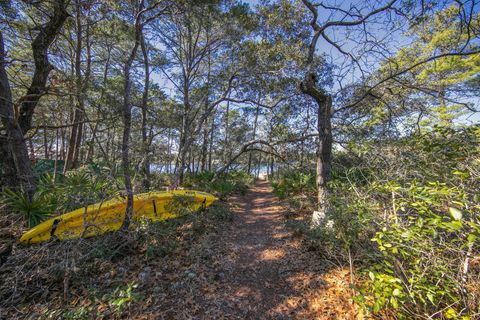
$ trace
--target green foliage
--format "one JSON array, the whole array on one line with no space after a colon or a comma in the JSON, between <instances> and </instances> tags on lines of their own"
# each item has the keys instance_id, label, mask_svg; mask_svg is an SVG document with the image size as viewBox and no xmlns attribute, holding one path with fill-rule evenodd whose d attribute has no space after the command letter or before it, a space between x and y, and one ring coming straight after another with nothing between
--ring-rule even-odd
<instances>
[{"instance_id":1,"label":"green foliage","mask_svg":"<svg viewBox=\"0 0 480 320\"><path fill-rule=\"evenodd\" d=\"M62 160L57 160L57 164L55 168L55 160L39 159L38 159L35 164L33 168L34 174L36 177L40 177L43 175L48 173L53 174L56 168L56 174L62 174L63 169L64 165L64 161Z\"/></svg>"},{"instance_id":2,"label":"green foliage","mask_svg":"<svg viewBox=\"0 0 480 320\"><path fill-rule=\"evenodd\" d=\"M74 320L101 319L106 317L98 310L100 306L107 305L114 314L118 317L135 302L139 301L142 297L136 290L138 286L135 282L131 282L123 286L119 286L113 289L114 290L101 296L95 291L92 292L85 304L72 309L67 309L47 310L39 319L51 319Z\"/></svg>"},{"instance_id":3,"label":"green foliage","mask_svg":"<svg viewBox=\"0 0 480 320\"><path fill-rule=\"evenodd\" d=\"M38 224L42 221L50 216L54 211L55 207L50 198L43 195L44 194L38 193L34 194L31 200L22 192L16 192L9 190L5 190L0 196L0 203L4 204L13 212L22 216L28 227L32 227Z\"/></svg>"},{"instance_id":4,"label":"green foliage","mask_svg":"<svg viewBox=\"0 0 480 320\"><path fill-rule=\"evenodd\" d=\"M52 215L71 211L87 204L95 203L113 196L118 188L114 187L118 184L108 174L107 170L91 166L76 170L70 171L64 176L45 173L39 177L36 192L33 196L32 201L29 201L25 194L21 192L5 191L0 196L0 201L6 205L9 210L22 216L29 227L34 226Z\"/></svg>"},{"instance_id":5,"label":"green foliage","mask_svg":"<svg viewBox=\"0 0 480 320\"><path fill-rule=\"evenodd\" d=\"M163 188L167 187L172 184L171 183L172 175L167 173L153 172L152 172L150 176L150 180L152 188L153 189L159 190L163 190Z\"/></svg>"},{"instance_id":6,"label":"green foliage","mask_svg":"<svg viewBox=\"0 0 480 320\"><path fill-rule=\"evenodd\" d=\"M216 180L212 181L215 173L206 171L195 174L187 175L183 186L209 192L223 199L230 194L236 192L243 194L248 190L248 186L253 183L253 177L244 171L231 171L218 176Z\"/></svg>"},{"instance_id":7,"label":"green foliage","mask_svg":"<svg viewBox=\"0 0 480 320\"><path fill-rule=\"evenodd\" d=\"M378 312L385 309L396 309L399 315L407 318L435 314L445 318L459 318L478 308L480 297L467 288L479 285L477 278L468 276L468 257L479 253L480 225L478 221L479 205L478 189L480 176L478 171L479 155L480 128L474 126L459 130L438 127L426 134L409 137L391 146L391 154L383 157L388 163L370 162L372 169L377 167L375 179L365 185L353 184L361 197L370 203L370 211L374 216L370 223L366 224L364 229L375 227L377 231L372 240L376 247L371 264L363 269L370 276L359 288L359 299L364 307L373 312ZM352 199L350 203L359 202Z\"/></svg>"},{"instance_id":8,"label":"green foliage","mask_svg":"<svg viewBox=\"0 0 480 320\"><path fill-rule=\"evenodd\" d=\"M283 199L288 197L294 194L305 193L311 193L315 192L316 188L315 181L315 173L304 173L292 171L284 173L281 178L273 182L272 185L274 192L279 198Z\"/></svg>"},{"instance_id":9,"label":"green foliage","mask_svg":"<svg viewBox=\"0 0 480 320\"><path fill-rule=\"evenodd\" d=\"M305 223L293 222L291 227L307 236L307 240L322 249L322 253L335 255L335 259L346 262L350 259L360 262L356 301L371 315L382 317L393 313L401 319L437 317L451 319L467 318L480 310L480 296L477 289L480 285L477 267L468 261L480 254L479 194L480 184L480 129L477 125L463 128L436 127L431 131L384 143L351 144L348 149L356 154L340 153L335 155L329 188L329 205L327 217L318 228L312 229ZM301 192L309 192L309 185L301 174L289 173L275 184L276 193L283 197L291 197Z\"/></svg>"},{"instance_id":10,"label":"green foliage","mask_svg":"<svg viewBox=\"0 0 480 320\"><path fill-rule=\"evenodd\" d=\"M113 292L104 296L103 299L105 301L114 309L116 313L120 313L130 306L131 303L136 301L140 298L139 294L134 291L138 286L136 283L132 282L127 284L126 288L119 287L115 288Z\"/></svg>"},{"instance_id":11,"label":"green foliage","mask_svg":"<svg viewBox=\"0 0 480 320\"><path fill-rule=\"evenodd\" d=\"M428 314L429 310L439 310L448 307L459 314L464 307L465 282L461 277L468 252L473 249L478 250L478 238L480 234L480 225L475 220L475 203L471 203L464 191L457 187L448 187L445 183L431 182L426 185L411 184L407 187L395 189L396 196L392 206L391 214L383 227L372 240L376 243L382 257L369 269L371 273L375 271L375 276L363 286L362 294L374 300L373 312L389 306L397 309L400 301L403 308L410 313L420 312ZM388 291L383 278L390 278L401 285L396 292ZM380 291L386 300L377 299Z\"/></svg>"},{"instance_id":12,"label":"green foliage","mask_svg":"<svg viewBox=\"0 0 480 320\"><path fill-rule=\"evenodd\" d=\"M165 208L167 211L180 217L191 213L194 211L194 197L181 195L174 195L170 201L169 202L165 204Z\"/></svg>"},{"instance_id":13,"label":"green foliage","mask_svg":"<svg viewBox=\"0 0 480 320\"><path fill-rule=\"evenodd\" d=\"M380 70L384 73L401 70L407 68L411 68L410 73L401 76L410 87L426 87L437 88L438 96L425 96L426 99L431 101L429 115L422 121L422 125L433 124L437 123L446 126L451 126L454 120L465 112L465 105L451 102L450 92L458 95L460 86L474 79L480 71L480 54L460 55L450 55L446 53L464 51L475 51L479 45L471 43L471 36L469 31L465 32L461 17L461 7L453 4L436 12L422 23L412 27L409 32L414 40L408 47L401 48L393 58L386 61ZM480 21L480 14L472 13L470 24L479 26ZM428 58L438 55L446 55L440 58L427 60ZM400 90L411 90L407 87ZM463 92L468 95L468 89Z\"/></svg>"},{"instance_id":14,"label":"green foliage","mask_svg":"<svg viewBox=\"0 0 480 320\"><path fill-rule=\"evenodd\" d=\"M182 216L176 219L171 219L157 222L147 221L142 225L142 230L139 241L147 258L165 257L175 253L178 248L178 243L176 236L177 229L185 223L186 219L190 219L190 216Z\"/></svg>"},{"instance_id":15,"label":"green foliage","mask_svg":"<svg viewBox=\"0 0 480 320\"><path fill-rule=\"evenodd\" d=\"M216 202L211 205L211 206L207 208L206 213L209 218L216 220L231 221L232 217L232 214L228 207L225 203L221 202Z\"/></svg>"}]
</instances>

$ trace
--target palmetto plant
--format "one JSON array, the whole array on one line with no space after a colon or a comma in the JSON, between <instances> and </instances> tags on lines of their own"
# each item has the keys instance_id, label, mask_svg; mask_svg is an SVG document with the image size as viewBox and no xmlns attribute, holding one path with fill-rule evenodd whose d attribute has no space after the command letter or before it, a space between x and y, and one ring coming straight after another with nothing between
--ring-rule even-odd
<instances>
[{"instance_id":1,"label":"palmetto plant","mask_svg":"<svg viewBox=\"0 0 480 320\"><path fill-rule=\"evenodd\" d=\"M22 215L28 226L28 227L32 227L38 224L54 212L54 206L48 197L45 196L41 193L36 192L31 200L22 192L15 192L11 190L6 190L1 195L0 201L7 206L7 207L11 212Z\"/></svg>"}]
</instances>

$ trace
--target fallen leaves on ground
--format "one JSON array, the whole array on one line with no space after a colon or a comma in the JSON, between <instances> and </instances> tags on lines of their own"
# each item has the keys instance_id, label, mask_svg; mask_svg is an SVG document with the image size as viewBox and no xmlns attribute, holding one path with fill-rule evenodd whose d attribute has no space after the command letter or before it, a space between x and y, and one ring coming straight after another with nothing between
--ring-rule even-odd
<instances>
[{"instance_id":1,"label":"fallen leaves on ground","mask_svg":"<svg viewBox=\"0 0 480 320\"><path fill-rule=\"evenodd\" d=\"M359 316L351 299L352 292L349 287L350 275L348 269L324 262L318 252L305 249L300 237L294 237L285 227L285 210L273 196L268 184L260 183L244 196L237 196L230 199L232 214L215 215L215 210L226 210L223 204L201 213L168 222L154 224L127 234L112 234L87 240L80 240L26 247L17 247L6 263L0 267L0 317L30 319L44 318L101 319L123 318L128 319L357 319Z\"/></svg>"}]
</instances>

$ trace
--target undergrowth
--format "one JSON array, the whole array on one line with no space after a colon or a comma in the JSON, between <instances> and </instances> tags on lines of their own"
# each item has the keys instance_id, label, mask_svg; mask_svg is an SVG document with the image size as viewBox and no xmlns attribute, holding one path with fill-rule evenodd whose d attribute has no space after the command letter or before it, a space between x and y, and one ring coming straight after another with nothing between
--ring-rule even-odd
<instances>
[{"instance_id":1,"label":"undergrowth","mask_svg":"<svg viewBox=\"0 0 480 320\"><path fill-rule=\"evenodd\" d=\"M480 315L480 222L479 218L480 162L480 128L473 126L462 129L436 128L432 131L385 143L368 141L350 144L347 152L337 152L334 157L333 169L329 186L329 213L319 228L311 229L307 221L293 221L288 224L297 233L303 234L308 245L321 248L321 252L333 259L355 266L357 280L354 287L357 293L356 301L368 315L381 319L388 317L403 319L477 319ZM273 186L276 194L284 198L294 199L302 196L314 199L314 174L287 173L279 178ZM301 206L290 199L291 204L300 210ZM314 202L306 211L313 212Z\"/></svg>"},{"instance_id":2,"label":"undergrowth","mask_svg":"<svg viewBox=\"0 0 480 320\"><path fill-rule=\"evenodd\" d=\"M231 220L231 213L226 203L219 201L203 211L183 215L178 218L157 222L143 221L127 232L115 232L87 239L77 239L61 242L51 242L27 247L17 246L11 256L0 267L0 304L1 316L7 318L35 312L43 319L87 319L128 318L142 302L142 294L157 290L153 284L174 285L170 281L159 279L154 282L150 280L159 276L159 272L168 268L169 272L175 274L183 266L174 263L181 263L187 266L193 262L189 259L197 259L197 251L199 247L210 244L208 237L215 234L217 229L223 227L225 222Z\"/></svg>"},{"instance_id":3,"label":"undergrowth","mask_svg":"<svg viewBox=\"0 0 480 320\"><path fill-rule=\"evenodd\" d=\"M222 199L224 199L230 194L236 192L243 194L247 193L248 187L253 183L254 177L243 171L232 171L224 173L214 179L215 173L206 171L195 174L188 174L185 179L183 186L186 188L190 188L202 190L212 193Z\"/></svg>"}]
</instances>

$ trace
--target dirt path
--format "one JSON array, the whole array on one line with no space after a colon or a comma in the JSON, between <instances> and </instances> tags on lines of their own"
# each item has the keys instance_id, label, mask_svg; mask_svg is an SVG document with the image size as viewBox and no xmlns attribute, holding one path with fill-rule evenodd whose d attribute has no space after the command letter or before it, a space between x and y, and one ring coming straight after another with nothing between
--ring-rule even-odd
<instances>
[{"instance_id":1,"label":"dirt path","mask_svg":"<svg viewBox=\"0 0 480 320\"><path fill-rule=\"evenodd\" d=\"M308 250L301 238L293 236L292 232L285 228L285 218L286 210L272 193L270 186L267 182L259 182L244 195L230 198L229 203L233 212L232 221L226 216L190 215L183 220L173 220L168 224L153 225L148 237L143 234L122 253L110 257L100 244L104 241L117 241L114 234L104 238L85 240L79 243L71 242L53 243L49 246L20 248L3 272L4 279L8 279L8 284L0 287L10 297L11 287L24 293L17 294L18 303L6 305L3 311L0 298L0 319L36 319L42 314L54 312L58 315L68 311L72 319L76 314L78 319L90 318L109 319L176 319L180 320L233 319L358 319L350 298L348 267L341 268L322 257L318 250ZM79 268L71 278L67 304L64 300L65 289L62 265L65 256L80 256L95 246L100 249L98 257L82 263L87 271ZM111 301L131 283L139 284L129 306L121 312ZM57 253L45 255L46 249Z\"/></svg>"},{"instance_id":2,"label":"dirt path","mask_svg":"<svg viewBox=\"0 0 480 320\"><path fill-rule=\"evenodd\" d=\"M217 235L216 241L223 241L224 252L215 252L215 256L220 259L216 262L216 274L214 278L218 281L213 292L200 298L204 317L215 318L240 319L356 319L351 303L346 297L348 288L348 272L344 269L336 269L321 263L318 253L306 251L302 246L300 240L295 238L285 229L284 210L273 194L268 182L258 182L246 195L230 199L233 204L234 217L230 228Z\"/></svg>"}]
</instances>

